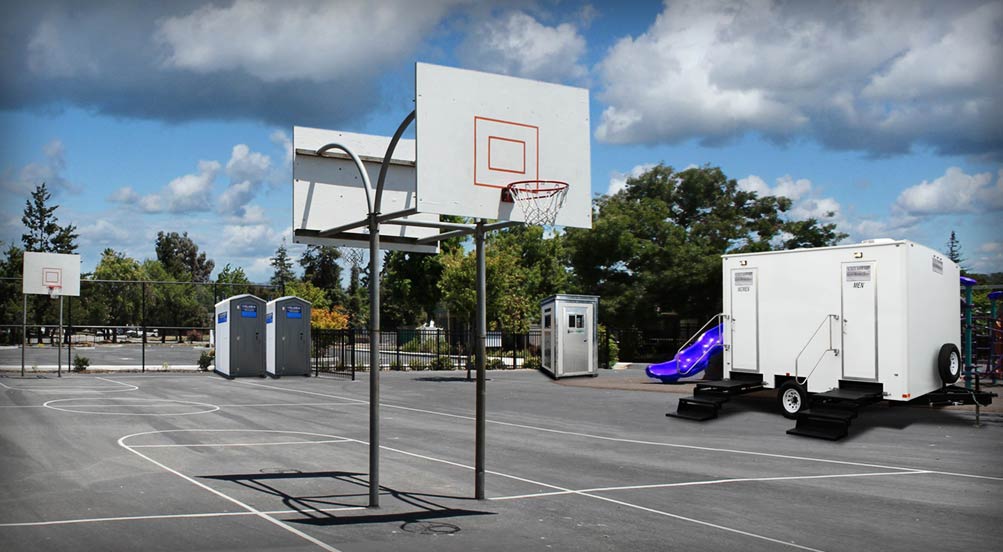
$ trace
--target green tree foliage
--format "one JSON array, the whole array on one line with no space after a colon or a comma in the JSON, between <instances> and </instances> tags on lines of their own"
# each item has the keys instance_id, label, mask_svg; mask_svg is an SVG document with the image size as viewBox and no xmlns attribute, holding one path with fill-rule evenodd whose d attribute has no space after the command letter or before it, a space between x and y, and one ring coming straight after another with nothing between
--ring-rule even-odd
<instances>
[{"instance_id":1,"label":"green tree foliage","mask_svg":"<svg viewBox=\"0 0 1003 552\"><path fill-rule=\"evenodd\" d=\"M273 268L273 274L270 279L270 284L284 288L290 282L294 281L296 277L293 271L293 265L285 244L284 238L281 244L276 251L275 256L270 259L270 263Z\"/></svg>"},{"instance_id":2,"label":"green tree foliage","mask_svg":"<svg viewBox=\"0 0 1003 552\"><path fill-rule=\"evenodd\" d=\"M21 277L23 266L23 250L13 243L9 243L0 260L0 277L6 278L0 281L0 324L21 324L22 299L21 294L22 286ZM11 343L15 342L13 333L5 330L0 330L0 342Z\"/></svg>"},{"instance_id":3,"label":"green tree foliage","mask_svg":"<svg viewBox=\"0 0 1003 552\"><path fill-rule=\"evenodd\" d=\"M250 293L250 282L242 267L235 267L228 263L218 275L216 281L218 288L216 302L225 298L237 295Z\"/></svg>"},{"instance_id":4,"label":"green tree foliage","mask_svg":"<svg viewBox=\"0 0 1003 552\"><path fill-rule=\"evenodd\" d=\"M208 259L205 252L200 252L198 247L186 232L180 235L175 232L166 233L161 231L157 235L155 246L157 259L172 280L197 282L204 283L210 281L210 276L215 265L213 260Z\"/></svg>"},{"instance_id":5,"label":"green tree foliage","mask_svg":"<svg viewBox=\"0 0 1003 552\"><path fill-rule=\"evenodd\" d=\"M168 334L177 335L178 330L170 327L204 327L210 324L212 314L207 306L211 304L211 286L197 285L186 279L179 281L169 272L159 260L147 260L142 263L142 269L147 280L151 281L146 287L146 316L148 328L160 328L161 341L165 341Z\"/></svg>"},{"instance_id":6,"label":"green tree foliage","mask_svg":"<svg viewBox=\"0 0 1003 552\"><path fill-rule=\"evenodd\" d=\"M86 309L88 319L101 325L124 326L138 326L142 319L142 284L138 282L144 279L145 274L139 262L123 253L108 248L104 250L93 274L93 279L107 281L88 284L90 292L81 306Z\"/></svg>"},{"instance_id":7,"label":"green tree foliage","mask_svg":"<svg viewBox=\"0 0 1003 552\"><path fill-rule=\"evenodd\" d=\"M438 285L443 269L440 259L434 255L393 251L385 256L381 277L381 322L388 327L415 325L423 323L429 320L440 300L441 296Z\"/></svg>"},{"instance_id":8,"label":"green tree foliage","mask_svg":"<svg viewBox=\"0 0 1003 552\"><path fill-rule=\"evenodd\" d=\"M59 226L55 212L59 205L49 205L51 195L47 189L45 183L41 183L31 194L31 199L26 200L22 221L27 232L22 235L22 242L25 251L59 253L73 253L77 250L75 225Z\"/></svg>"},{"instance_id":9,"label":"green tree foliage","mask_svg":"<svg viewBox=\"0 0 1003 552\"><path fill-rule=\"evenodd\" d=\"M341 266L337 263L341 256L339 249L333 246L318 246L310 245L306 250L298 262L303 269L303 280L309 282L325 292L328 304L343 305L347 303L347 296L341 286Z\"/></svg>"},{"instance_id":10,"label":"green tree foliage","mask_svg":"<svg viewBox=\"0 0 1003 552\"><path fill-rule=\"evenodd\" d=\"M946 245L946 254L949 259L959 265L963 274L967 274L968 270L962 265L965 261L962 251L962 247L958 239L954 230L952 230Z\"/></svg>"},{"instance_id":11,"label":"green tree foliage","mask_svg":"<svg viewBox=\"0 0 1003 552\"><path fill-rule=\"evenodd\" d=\"M347 291L347 312L349 319L349 328L356 329L361 329L368 326L369 315L367 286L363 281L363 267L353 264L350 269L349 285Z\"/></svg>"},{"instance_id":12,"label":"green tree foliage","mask_svg":"<svg viewBox=\"0 0 1003 552\"><path fill-rule=\"evenodd\" d=\"M298 297L311 303L313 310L322 310L329 309L332 305L327 296L326 291L307 281L298 281L294 280L286 284L286 294Z\"/></svg>"},{"instance_id":13,"label":"green tree foliage","mask_svg":"<svg viewBox=\"0 0 1003 552\"><path fill-rule=\"evenodd\" d=\"M659 165L640 176L628 179L626 188L611 196L602 196L595 201L593 230L567 229L566 245L576 284L580 291L602 296L606 321L614 326L657 325L661 315L675 313L683 317L707 318L720 310L721 254L728 252L766 251L776 248L832 245L845 237L833 224L820 224L817 220L791 221L785 214L792 203L785 197L759 197L756 193L740 190L735 179L728 179L720 169L708 166L677 172L670 167Z\"/></svg>"},{"instance_id":14,"label":"green tree foliage","mask_svg":"<svg viewBox=\"0 0 1003 552\"><path fill-rule=\"evenodd\" d=\"M442 274L437 285L440 291L442 302L448 310L451 319L459 321L469 327L473 327L473 319L476 312L476 261L474 252L465 252L460 248L440 252L439 260L443 268Z\"/></svg>"}]
</instances>

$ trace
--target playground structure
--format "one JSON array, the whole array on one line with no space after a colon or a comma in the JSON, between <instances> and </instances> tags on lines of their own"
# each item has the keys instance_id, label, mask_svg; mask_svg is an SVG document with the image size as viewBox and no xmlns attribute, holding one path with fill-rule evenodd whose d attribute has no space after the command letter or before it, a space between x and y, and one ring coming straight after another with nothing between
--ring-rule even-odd
<instances>
[{"instance_id":1,"label":"playground structure","mask_svg":"<svg viewBox=\"0 0 1003 552\"><path fill-rule=\"evenodd\" d=\"M693 397L680 398L677 411L670 416L702 421L715 418L722 405L734 396L766 389L777 389L777 404L784 416L798 420L790 434L830 439L843 438L860 407L880 401L988 404L995 395L952 385L970 363L961 354L959 284L962 280L958 265L929 248L907 241L883 239L842 246L722 256L724 311L711 321L721 322L724 380L697 382ZM700 362L699 348L691 347L658 370L690 368Z\"/></svg>"},{"instance_id":2,"label":"playground structure","mask_svg":"<svg viewBox=\"0 0 1003 552\"><path fill-rule=\"evenodd\" d=\"M355 247L368 246L370 283L370 366L379 365L380 301L380 249L436 252L440 240L473 234L476 256L476 390L475 499L485 499L486 265L484 246L486 232L529 221L584 228L591 228L591 190L589 90L510 77L420 63L415 64L415 110L406 116L391 138L296 127L293 131L293 220L294 242ZM378 370L370 370L369 507L379 507L380 406ZM475 224L441 223L439 214L475 218ZM415 141L403 140L403 135L413 122L416 126ZM527 202L538 202L540 209L527 209ZM382 233L381 225L396 229Z\"/></svg>"},{"instance_id":3,"label":"playground structure","mask_svg":"<svg viewBox=\"0 0 1003 552\"><path fill-rule=\"evenodd\" d=\"M964 360L964 376L966 388L971 388L980 379L994 385L1003 378L1003 313L1000 308L1000 304L1003 300L1003 290L990 291L987 295L989 306L988 311L978 311L974 298L974 291L979 282L971 278L961 277L964 294L961 303L962 307L961 324L963 334L962 349Z\"/></svg>"},{"instance_id":4,"label":"playground structure","mask_svg":"<svg viewBox=\"0 0 1003 552\"><path fill-rule=\"evenodd\" d=\"M679 349L673 359L665 362L653 364L646 368L646 375L651 378L660 380L664 383L674 383L683 378L691 377L701 373L706 369L713 358L722 353L724 324L716 323L719 317L715 317L706 325L715 324L704 332L703 327L699 332Z\"/></svg>"}]
</instances>

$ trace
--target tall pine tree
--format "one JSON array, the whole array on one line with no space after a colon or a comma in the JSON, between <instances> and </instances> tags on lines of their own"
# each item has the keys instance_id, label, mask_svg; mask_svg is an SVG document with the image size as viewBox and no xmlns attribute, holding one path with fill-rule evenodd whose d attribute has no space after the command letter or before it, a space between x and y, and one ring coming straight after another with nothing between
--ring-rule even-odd
<instances>
[{"instance_id":1,"label":"tall pine tree","mask_svg":"<svg viewBox=\"0 0 1003 552\"><path fill-rule=\"evenodd\" d=\"M46 184L42 182L31 194L31 199L26 201L22 222L28 231L21 238L25 251L56 253L74 253L77 249L76 240L78 236L75 232L75 225L59 226L55 212L59 205L49 205L51 195L47 189Z\"/></svg>"},{"instance_id":2,"label":"tall pine tree","mask_svg":"<svg viewBox=\"0 0 1003 552\"><path fill-rule=\"evenodd\" d=\"M270 263L274 270L273 274L270 279L270 284L281 288L284 294L286 284L296 279L293 269L293 265L288 253L284 238L281 244L277 250L275 256L270 259Z\"/></svg>"}]
</instances>

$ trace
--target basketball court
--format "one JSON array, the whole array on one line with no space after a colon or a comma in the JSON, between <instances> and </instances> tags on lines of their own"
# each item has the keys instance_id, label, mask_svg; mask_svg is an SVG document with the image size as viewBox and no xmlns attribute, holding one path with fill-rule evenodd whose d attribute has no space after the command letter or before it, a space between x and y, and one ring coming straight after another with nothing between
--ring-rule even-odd
<instances>
[{"instance_id":1,"label":"basketball court","mask_svg":"<svg viewBox=\"0 0 1003 552\"><path fill-rule=\"evenodd\" d=\"M982 428L974 428L971 412L874 407L849 439L838 444L785 436L789 421L771 411L772 401L747 401L708 425L668 419L663 414L675 409L676 394L565 386L531 370L490 373L486 500L473 500L474 392L461 373L383 373L381 508L367 508L367 382L325 377L227 380L209 375L65 376L61 378L0 378L0 436L5 448L0 503L0 548L7 550L389 550L666 550L859 550L976 549L1003 536L994 520L1003 486L1003 419L984 414Z\"/></svg>"}]
</instances>

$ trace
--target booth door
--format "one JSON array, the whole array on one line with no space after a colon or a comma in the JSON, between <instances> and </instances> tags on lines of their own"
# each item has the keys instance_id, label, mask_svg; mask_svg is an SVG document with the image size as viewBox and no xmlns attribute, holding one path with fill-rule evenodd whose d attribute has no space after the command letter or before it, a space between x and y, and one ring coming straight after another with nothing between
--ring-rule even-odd
<instances>
[{"instance_id":1,"label":"booth door","mask_svg":"<svg viewBox=\"0 0 1003 552\"><path fill-rule=\"evenodd\" d=\"M842 298L843 351L842 356L844 378L871 380L877 379L877 356L878 346L877 333L876 262L843 263L842 278Z\"/></svg>"},{"instance_id":2,"label":"booth door","mask_svg":"<svg viewBox=\"0 0 1003 552\"><path fill-rule=\"evenodd\" d=\"M580 306L567 306L562 309L563 315L564 329L561 373L564 374L592 372L594 367L592 366L593 332L592 326L593 314L591 305L584 305Z\"/></svg>"},{"instance_id":3,"label":"booth door","mask_svg":"<svg viewBox=\"0 0 1003 552\"><path fill-rule=\"evenodd\" d=\"M732 370L748 372L759 372L758 341L758 276L756 268L743 268L731 270L731 302L730 322L731 332L732 364Z\"/></svg>"}]
</instances>

